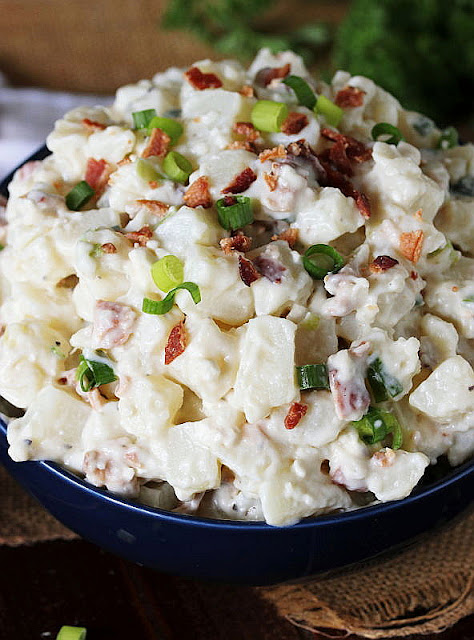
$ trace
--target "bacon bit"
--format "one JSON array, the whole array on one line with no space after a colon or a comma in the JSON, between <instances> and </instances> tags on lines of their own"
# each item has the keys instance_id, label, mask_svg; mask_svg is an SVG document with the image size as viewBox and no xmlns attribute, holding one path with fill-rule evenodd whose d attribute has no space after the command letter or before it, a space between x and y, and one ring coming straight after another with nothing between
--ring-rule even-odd
<instances>
[{"instance_id":1,"label":"bacon bit","mask_svg":"<svg viewBox=\"0 0 474 640\"><path fill-rule=\"evenodd\" d=\"M187 344L187 336L183 321L174 326L169 335L165 350L165 358L164 362L166 366L169 364L185 351Z\"/></svg>"},{"instance_id":2,"label":"bacon bit","mask_svg":"<svg viewBox=\"0 0 474 640\"><path fill-rule=\"evenodd\" d=\"M415 281L418 279L418 275L417 272L413 271L411 271L410 274L410 278Z\"/></svg>"},{"instance_id":3,"label":"bacon bit","mask_svg":"<svg viewBox=\"0 0 474 640\"><path fill-rule=\"evenodd\" d=\"M4 334L6 329L5 325L0 325L0 338Z\"/></svg>"},{"instance_id":4,"label":"bacon bit","mask_svg":"<svg viewBox=\"0 0 474 640\"><path fill-rule=\"evenodd\" d=\"M321 463L320 468L321 473L325 475L329 475L330 471L330 464L328 459L324 459Z\"/></svg>"},{"instance_id":5,"label":"bacon bit","mask_svg":"<svg viewBox=\"0 0 474 640\"><path fill-rule=\"evenodd\" d=\"M370 218L371 212L370 201L366 195L356 190L348 179L339 172L331 167L322 154L319 154L318 159L325 172L325 176L320 178L320 183L324 186L330 186L338 189L347 197L352 197L355 201L356 205L363 217L367 219Z\"/></svg>"},{"instance_id":6,"label":"bacon bit","mask_svg":"<svg viewBox=\"0 0 474 640\"><path fill-rule=\"evenodd\" d=\"M236 122L233 126L233 132L244 137L248 142L253 142L259 137L259 133L251 122Z\"/></svg>"},{"instance_id":7,"label":"bacon bit","mask_svg":"<svg viewBox=\"0 0 474 640\"><path fill-rule=\"evenodd\" d=\"M101 245L101 248L103 252L108 254L112 254L117 252L117 249L113 243L105 243Z\"/></svg>"},{"instance_id":8,"label":"bacon bit","mask_svg":"<svg viewBox=\"0 0 474 640\"><path fill-rule=\"evenodd\" d=\"M240 255L239 256L239 273L242 280L246 286L249 286L255 281L261 277L261 275L256 268L253 263L249 260Z\"/></svg>"},{"instance_id":9,"label":"bacon bit","mask_svg":"<svg viewBox=\"0 0 474 640\"><path fill-rule=\"evenodd\" d=\"M345 135L325 127L321 131L322 136L336 143L339 143L337 150L333 155L330 154L330 158L337 168L342 171L339 167L336 161L338 160L342 149L344 150L346 156L352 161L359 163L369 160L372 156L372 150L366 146L361 142L350 136Z\"/></svg>"},{"instance_id":10,"label":"bacon bit","mask_svg":"<svg viewBox=\"0 0 474 640\"><path fill-rule=\"evenodd\" d=\"M306 115L302 113L294 112L290 112L280 128L282 132L287 135L291 135L298 134L302 129L308 125L308 119Z\"/></svg>"},{"instance_id":11,"label":"bacon bit","mask_svg":"<svg viewBox=\"0 0 474 640\"><path fill-rule=\"evenodd\" d=\"M422 220L423 216L422 215L423 212L421 208L415 212L414 216L419 219Z\"/></svg>"},{"instance_id":12,"label":"bacon bit","mask_svg":"<svg viewBox=\"0 0 474 640\"><path fill-rule=\"evenodd\" d=\"M281 283L281 275L286 271L285 267L274 259L265 255L265 252L256 257L253 261L253 263L258 270L262 275L273 283Z\"/></svg>"},{"instance_id":13,"label":"bacon bit","mask_svg":"<svg viewBox=\"0 0 474 640\"><path fill-rule=\"evenodd\" d=\"M252 242L252 238L248 237L243 234L239 234L232 237L226 237L221 239L219 243L225 255L231 255L235 251L239 251L244 253L248 252L251 248Z\"/></svg>"},{"instance_id":14,"label":"bacon bit","mask_svg":"<svg viewBox=\"0 0 474 640\"><path fill-rule=\"evenodd\" d=\"M457 292L459 291L459 287L457 286L453 286L452 289L453 292Z\"/></svg>"},{"instance_id":15,"label":"bacon bit","mask_svg":"<svg viewBox=\"0 0 474 640\"><path fill-rule=\"evenodd\" d=\"M263 177L265 181L268 186L270 191L274 191L276 189L278 181L278 176L276 176L273 172L269 173L263 172Z\"/></svg>"},{"instance_id":16,"label":"bacon bit","mask_svg":"<svg viewBox=\"0 0 474 640\"><path fill-rule=\"evenodd\" d=\"M151 187L149 188L156 189L159 185L159 183L157 181L153 180L151 181L149 181L148 184Z\"/></svg>"},{"instance_id":17,"label":"bacon bit","mask_svg":"<svg viewBox=\"0 0 474 640\"><path fill-rule=\"evenodd\" d=\"M298 240L299 231L297 228L293 228L289 227L277 235L272 236L271 239L272 241L281 240L286 241L291 249L293 248Z\"/></svg>"},{"instance_id":18,"label":"bacon bit","mask_svg":"<svg viewBox=\"0 0 474 640\"><path fill-rule=\"evenodd\" d=\"M284 421L285 428L289 430L295 428L302 418L307 414L308 406L302 403L297 402L293 402L290 407Z\"/></svg>"},{"instance_id":19,"label":"bacon bit","mask_svg":"<svg viewBox=\"0 0 474 640\"><path fill-rule=\"evenodd\" d=\"M201 176L190 185L184 195L183 199L186 205L192 208L200 206L204 208L210 208L212 205L212 201L209 189L209 180L207 176Z\"/></svg>"},{"instance_id":20,"label":"bacon bit","mask_svg":"<svg viewBox=\"0 0 474 640\"><path fill-rule=\"evenodd\" d=\"M254 143L247 141L240 140L242 141L234 141L228 145L227 145L226 149L242 149L253 153L257 153L256 146Z\"/></svg>"},{"instance_id":21,"label":"bacon bit","mask_svg":"<svg viewBox=\"0 0 474 640\"><path fill-rule=\"evenodd\" d=\"M160 217L164 217L167 213L169 209L169 205L157 200L140 199L135 201L139 207L144 207L150 213L156 215Z\"/></svg>"},{"instance_id":22,"label":"bacon bit","mask_svg":"<svg viewBox=\"0 0 474 640\"><path fill-rule=\"evenodd\" d=\"M222 87L222 82L215 74L211 73L204 73L197 67L193 66L185 72L185 76L189 83L196 89L201 91L206 89L213 88L218 88Z\"/></svg>"},{"instance_id":23,"label":"bacon bit","mask_svg":"<svg viewBox=\"0 0 474 640\"><path fill-rule=\"evenodd\" d=\"M257 179L256 175L250 167L248 167L241 172L241 173L234 177L231 183L220 192L225 193L234 193L232 194L241 193L247 190L253 182Z\"/></svg>"},{"instance_id":24,"label":"bacon bit","mask_svg":"<svg viewBox=\"0 0 474 640\"><path fill-rule=\"evenodd\" d=\"M380 255L375 258L373 262L369 266L369 268L372 273L377 273L386 271L391 268L398 264L397 260L386 255Z\"/></svg>"},{"instance_id":25,"label":"bacon bit","mask_svg":"<svg viewBox=\"0 0 474 640\"><path fill-rule=\"evenodd\" d=\"M130 164L132 162L130 158L131 157L126 157L117 163L117 166L122 166L128 164Z\"/></svg>"},{"instance_id":26,"label":"bacon bit","mask_svg":"<svg viewBox=\"0 0 474 640\"><path fill-rule=\"evenodd\" d=\"M146 246L147 242L152 238L153 232L149 226L145 224L140 230L132 232L125 233L124 236L134 244L136 243L140 246Z\"/></svg>"},{"instance_id":27,"label":"bacon bit","mask_svg":"<svg viewBox=\"0 0 474 640\"><path fill-rule=\"evenodd\" d=\"M111 170L111 168L104 159L97 160L93 158L89 158L87 162L85 180L95 192L96 199L103 191L107 183Z\"/></svg>"},{"instance_id":28,"label":"bacon bit","mask_svg":"<svg viewBox=\"0 0 474 640\"><path fill-rule=\"evenodd\" d=\"M388 467L394 463L396 456L395 452L391 449L385 449L387 450L382 450L374 453L372 458L377 466Z\"/></svg>"},{"instance_id":29,"label":"bacon bit","mask_svg":"<svg viewBox=\"0 0 474 640\"><path fill-rule=\"evenodd\" d=\"M275 79L280 79L285 77L290 73L291 67L289 62L281 67L265 67L259 70L255 77L255 82L262 86L267 86Z\"/></svg>"},{"instance_id":30,"label":"bacon bit","mask_svg":"<svg viewBox=\"0 0 474 640\"><path fill-rule=\"evenodd\" d=\"M79 280L78 276L76 274L72 274L60 279L57 283L55 287L72 289L73 288L78 284Z\"/></svg>"},{"instance_id":31,"label":"bacon bit","mask_svg":"<svg viewBox=\"0 0 474 640\"><path fill-rule=\"evenodd\" d=\"M243 85L240 91L239 90L240 95L244 96L245 97L253 97L254 93L254 90L252 86L248 85Z\"/></svg>"},{"instance_id":32,"label":"bacon bit","mask_svg":"<svg viewBox=\"0 0 474 640\"><path fill-rule=\"evenodd\" d=\"M136 314L130 307L121 303L101 300L97 300L94 313L92 340L95 348L109 349L116 346L124 344L132 333L134 324L136 320Z\"/></svg>"},{"instance_id":33,"label":"bacon bit","mask_svg":"<svg viewBox=\"0 0 474 640\"><path fill-rule=\"evenodd\" d=\"M362 106L366 92L356 87L348 86L340 90L339 90L335 97L335 104L343 109Z\"/></svg>"},{"instance_id":34,"label":"bacon bit","mask_svg":"<svg viewBox=\"0 0 474 640\"><path fill-rule=\"evenodd\" d=\"M227 206L231 206L235 204L236 204L237 200L234 196L230 196L226 195L223 199L224 201L223 205L227 207Z\"/></svg>"},{"instance_id":35,"label":"bacon bit","mask_svg":"<svg viewBox=\"0 0 474 640\"><path fill-rule=\"evenodd\" d=\"M167 154L171 138L160 128L153 128L148 145L143 152L142 155L143 158L147 158L152 156L163 157Z\"/></svg>"},{"instance_id":36,"label":"bacon bit","mask_svg":"<svg viewBox=\"0 0 474 640\"><path fill-rule=\"evenodd\" d=\"M103 130L107 128L107 125L105 125L97 121L90 120L89 118L83 118L82 123L88 130L93 131L98 131Z\"/></svg>"},{"instance_id":37,"label":"bacon bit","mask_svg":"<svg viewBox=\"0 0 474 640\"><path fill-rule=\"evenodd\" d=\"M284 158L288 155L284 145L281 144L276 147L262 151L259 155L260 162L264 162L267 160L275 160L280 158Z\"/></svg>"},{"instance_id":38,"label":"bacon bit","mask_svg":"<svg viewBox=\"0 0 474 640\"><path fill-rule=\"evenodd\" d=\"M362 215L365 219L369 219L371 215L370 201L366 195L354 189L355 198L355 202L357 207Z\"/></svg>"},{"instance_id":39,"label":"bacon bit","mask_svg":"<svg viewBox=\"0 0 474 640\"><path fill-rule=\"evenodd\" d=\"M400 235L400 251L404 257L416 264L420 258L424 239L424 234L422 230L416 230L418 231L405 232Z\"/></svg>"},{"instance_id":40,"label":"bacon bit","mask_svg":"<svg viewBox=\"0 0 474 640\"><path fill-rule=\"evenodd\" d=\"M286 148L287 153L297 157L309 157L314 155L312 150L310 146L305 139L300 139L290 143Z\"/></svg>"}]
</instances>

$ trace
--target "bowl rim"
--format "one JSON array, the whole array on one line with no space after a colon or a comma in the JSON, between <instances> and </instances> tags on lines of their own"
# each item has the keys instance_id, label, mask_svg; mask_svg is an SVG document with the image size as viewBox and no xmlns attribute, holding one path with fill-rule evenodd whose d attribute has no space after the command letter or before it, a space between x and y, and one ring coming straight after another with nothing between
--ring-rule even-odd
<instances>
[{"instance_id":1,"label":"bowl rim","mask_svg":"<svg viewBox=\"0 0 474 640\"><path fill-rule=\"evenodd\" d=\"M280 526L270 525L263 521L241 520L229 520L178 513L128 500L105 489L92 485L73 473L62 467L58 463L41 460L28 460L26 464L34 465L40 470L57 477L64 483L84 493L93 495L97 499L114 504L129 511L136 512L142 515L177 524L184 524L212 529L242 530L261 531L296 530L336 525L344 522L357 521L378 516L384 513L402 508L406 505L415 503L456 483L474 473L474 457L455 467L444 477L431 483L427 486L401 499L366 506L347 511L343 511L333 514L311 516L293 524ZM7 440L7 424L0 417L0 437ZM12 464L25 464L25 462L16 462L12 460ZM466 507L470 504L467 499Z\"/></svg>"},{"instance_id":2,"label":"bowl rim","mask_svg":"<svg viewBox=\"0 0 474 640\"><path fill-rule=\"evenodd\" d=\"M262 521L240 520L228 520L177 513L139 503L135 503L91 484L54 462L39 460L26 461L42 470L58 477L67 484L106 502L111 503L130 511L177 524L185 524L213 529L243 530L264 531L295 530L336 525L342 522L356 521L378 516L384 513L401 508L406 505L415 503L456 483L474 473L474 457L451 470L447 475L418 490L404 498L387 502L378 503L338 513L308 517L292 525L274 526ZM8 186L18 168L31 161L44 159L51 154L45 143L40 147L7 175L0 183L0 194L8 198ZM0 437L7 440L7 425L0 416Z\"/></svg>"}]
</instances>

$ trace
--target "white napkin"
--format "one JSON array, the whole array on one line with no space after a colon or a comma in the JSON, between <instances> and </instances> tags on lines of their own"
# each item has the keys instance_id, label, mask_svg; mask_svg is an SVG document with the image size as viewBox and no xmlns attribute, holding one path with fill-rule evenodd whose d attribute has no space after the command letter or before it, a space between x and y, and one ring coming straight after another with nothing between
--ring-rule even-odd
<instances>
[{"instance_id":1,"label":"white napkin","mask_svg":"<svg viewBox=\"0 0 474 640\"><path fill-rule=\"evenodd\" d=\"M44 144L46 136L53 128L54 122L66 112L74 107L101 104L109 104L113 98L109 96L101 96L60 92L33 88L14 88L8 87L4 76L0 72L0 181L4 177L37 149Z\"/></svg>"}]
</instances>

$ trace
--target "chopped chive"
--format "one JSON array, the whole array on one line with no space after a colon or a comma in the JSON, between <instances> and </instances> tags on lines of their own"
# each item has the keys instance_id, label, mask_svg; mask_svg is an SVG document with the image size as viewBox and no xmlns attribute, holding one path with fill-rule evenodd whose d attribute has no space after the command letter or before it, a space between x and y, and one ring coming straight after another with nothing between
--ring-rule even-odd
<instances>
[{"instance_id":1,"label":"chopped chive","mask_svg":"<svg viewBox=\"0 0 474 640\"><path fill-rule=\"evenodd\" d=\"M314 113L324 115L327 124L337 127L341 120L344 113L342 109L326 97L323 95L319 95L316 101L314 108Z\"/></svg>"},{"instance_id":2,"label":"chopped chive","mask_svg":"<svg viewBox=\"0 0 474 640\"><path fill-rule=\"evenodd\" d=\"M468 303L474 303L474 295L471 295L466 298L463 299L463 302Z\"/></svg>"},{"instance_id":3,"label":"chopped chive","mask_svg":"<svg viewBox=\"0 0 474 640\"><path fill-rule=\"evenodd\" d=\"M366 444L371 445L375 444L383 440L390 434L392 434L392 448L395 450L400 448L403 438L403 433L400 425L396 417L391 413L374 407L370 407L367 413L360 420L352 422L353 426L357 429L359 436Z\"/></svg>"},{"instance_id":4,"label":"chopped chive","mask_svg":"<svg viewBox=\"0 0 474 640\"><path fill-rule=\"evenodd\" d=\"M168 292L173 288L182 283L184 278L184 267L182 261L174 255L167 255L154 263L151 268L151 273L153 280L159 289L164 292Z\"/></svg>"},{"instance_id":5,"label":"chopped chive","mask_svg":"<svg viewBox=\"0 0 474 640\"><path fill-rule=\"evenodd\" d=\"M87 629L84 627L70 626L64 625L66 626L62 626L57 635L56 640L86 640L87 633Z\"/></svg>"},{"instance_id":6,"label":"chopped chive","mask_svg":"<svg viewBox=\"0 0 474 640\"><path fill-rule=\"evenodd\" d=\"M374 401L377 403L393 398L402 393L403 388L400 382L393 376L387 372L380 358L376 357L369 365L367 371L367 377L372 393Z\"/></svg>"},{"instance_id":7,"label":"chopped chive","mask_svg":"<svg viewBox=\"0 0 474 640\"><path fill-rule=\"evenodd\" d=\"M185 183L188 179L193 169L189 160L177 152L171 150L165 157L163 161L163 170L169 178L176 182Z\"/></svg>"},{"instance_id":8,"label":"chopped chive","mask_svg":"<svg viewBox=\"0 0 474 640\"><path fill-rule=\"evenodd\" d=\"M291 88L294 92L300 104L312 110L316 104L316 97L313 91L305 80L299 76L293 75L288 75L282 82Z\"/></svg>"},{"instance_id":9,"label":"chopped chive","mask_svg":"<svg viewBox=\"0 0 474 640\"><path fill-rule=\"evenodd\" d=\"M439 139L437 147L444 150L458 146L459 142L459 136L457 131L454 127L450 126L443 130Z\"/></svg>"},{"instance_id":10,"label":"chopped chive","mask_svg":"<svg viewBox=\"0 0 474 640\"><path fill-rule=\"evenodd\" d=\"M243 196L226 196L216 202L219 223L224 229L231 230L239 229L252 222L254 218L250 198Z\"/></svg>"},{"instance_id":11,"label":"chopped chive","mask_svg":"<svg viewBox=\"0 0 474 640\"><path fill-rule=\"evenodd\" d=\"M156 109L148 109L140 111L134 112L133 111L132 116L135 129L145 129L149 126L150 122L153 118L157 116Z\"/></svg>"},{"instance_id":12,"label":"chopped chive","mask_svg":"<svg viewBox=\"0 0 474 640\"><path fill-rule=\"evenodd\" d=\"M178 290L185 289L190 293L195 304L199 303L201 299L200 291L197 284L190 282L184 282L168 292L168 293L164 299L160 301L155 301L148 298L144 298L142 304L142 311L145 313L155 315L162 315L170 311L174 303L175 296Z\"/></svg>"},{"instance_id":13,"label":"chopped chive","mask_svg":"<svg viewBox=\"0 0 474 640\"><path fill-rule=\"evenodd\" d=\"M251 113L251 120L256 129L267 132L278 132L281 130L281 126L288 115L288 108L286 104L268 100L260 100L255 103Z\"/></svg>"},{"instance_id":14,"label":"chopped chive","mask_svg":"<svg viewBox=\"0 0 474 640\"><path fill-rule=\"evenodd\" d=\"M297 379L300 390L329 389L328 370L326 364L309 364L301 366L295 366Z\"/></svg>"},{"instance_id":15,"label":"chopped chive","mask_svg":"<svg viewBox=\"0 0 474 640\"><path fill-rule=\"evenodd\" d=\"M323 244L317 244L309 247L304 254L302 259L304 268L313 279L322 279L330 273L335 273L341 269L344 265L344 258L331 246Z\"/></svg>"},{"instance_id":16,"label":"chopped chive","mask_svg":"<svg viewBox=\"0 0 474 640\"><path fill-rule=\"evenodd\" d=\"M398 128L386 122L382 122L375 125L374 126L371 131L372 139L376 141L382 136L388 136L390 137L382 141L386 143L397 145L400 141L405 140L402 134Z\"/></svg>"},{"instance_id":17,"label":"chopped chive","mask_svg":"<svg viewBox=\"0 0 474 640\"><path fill-rule=\"evenodd\" d=\"M80 363L76 370L76 378L79 382L82 391L87 392L97 387L117 380L117 377L114 373L113 368L104 363L86 359L82 355L80 358Z\"/></svg>"},{"instance_id":18,"label":"chopped chive","mask_svg":"<svg viewBox=\"0 0 474 640\"><path fill-rule=\"evenodd\" d=\"M85 205L95 193L94 189L84 180L74 186L65 197L66 206L73 211L78 211L81 207Z\"/></svg>"},{"instance_id":19,"label":"chopped chive","mask_svg":"<svg viewBox=\"0 0 474 640\"><path fill-rule=\"evenodd\" d=\"M153 128L159 128L167 134L170 138L170 144L172 145L176 144L176 143L181 136L183 132L183 126L177 121L170 118L155 116L150 121L148 125L148 133L151 134Z\"/></svg>"},{"instance_id":20,"label":"chopped chive","mask_svg":"<svg viewBox=\"0 0 474 640\"><path fill-rule=\"evenodd\" d=\"M136 163L136 172L138 176L147 182L158 181L161 177L157 171L149 161L143 158L139 158Z\"/></svg>"}]
</instances>

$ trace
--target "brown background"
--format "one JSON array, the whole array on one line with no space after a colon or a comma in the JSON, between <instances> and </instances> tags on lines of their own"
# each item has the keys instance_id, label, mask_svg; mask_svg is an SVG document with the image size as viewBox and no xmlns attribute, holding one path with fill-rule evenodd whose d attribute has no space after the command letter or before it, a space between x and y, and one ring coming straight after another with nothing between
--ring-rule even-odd
<instances>
[{"instance_id":1,"label":"brown background","mask_svg":"<svg viewBox=\"0 0 474 640\"><path fill-rule=\"evenodd\" d=\"M206 57L218 57L211 50L186 33L161 30L159 25L167 0L0 0L1 20L0 55L0 68L13 84L90 92L110 92L124 84L148 77L172 65L187 66L190 62ZM350 2L339 0L318 2L309 0L277 1L271 12L266 15L265 26L282 31L286 28L320 20L336 23L345 15Z\"/></svg>"}]
</instances>

